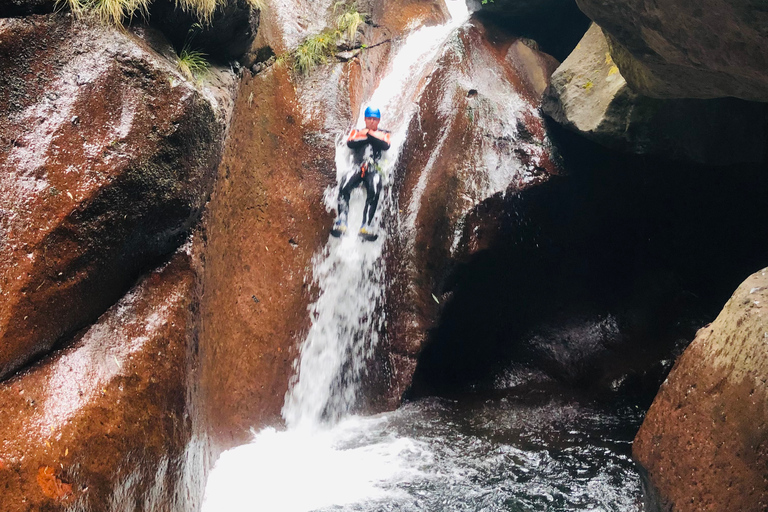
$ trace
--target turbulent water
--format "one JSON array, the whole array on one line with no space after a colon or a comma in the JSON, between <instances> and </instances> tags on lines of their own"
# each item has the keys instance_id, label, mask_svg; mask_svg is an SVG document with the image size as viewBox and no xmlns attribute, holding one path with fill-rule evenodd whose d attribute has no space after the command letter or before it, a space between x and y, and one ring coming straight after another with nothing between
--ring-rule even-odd
<instances>
[{"instance_id":1,"label":"turbulent water","mask_svg":"<svg viewBox=\"0 0 768 512\"><path fill-rule=\"evenodd\" d=\"M458 400L424 400L378 416L362 417L351 414L360 395L359 384L386 319L382 313L386 275L382 251L387 239L383 229L377 242L363 242L354 235L354 226L362 220L363 194L355 193L350 204L350 233L339 240L332 239L313 260L313 277L319 297L310 307L311 327L302 346L283 411L286 430L265 429L255 434L252 442L223 453L207 481L204 512L349 510L354 511L393 511L642 510L640 480L628 456L630 440L640 418L631 408L611 412L533 391L469 397ZM402 43L369 103L383 109L382 126L392 130L393 145L384 164L385 172L394 166L424 80L441 49L468 17L464 0L446 0L453 19L443 26L420 28ZM350 153L339 143L336 158L339 177L350 167ZM335 188L330 188L324 197L329 208L335 207ZM385 198L379 209L393 208L392 197ZM357 123L362 126L362 109Z\"/></svg>"}]
</instances>

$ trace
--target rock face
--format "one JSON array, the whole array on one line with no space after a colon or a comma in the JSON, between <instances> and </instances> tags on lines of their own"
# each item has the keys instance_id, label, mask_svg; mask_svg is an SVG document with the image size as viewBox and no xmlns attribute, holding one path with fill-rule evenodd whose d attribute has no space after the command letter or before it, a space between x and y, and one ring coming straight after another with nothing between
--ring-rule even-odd
<instances>
[{"instance_id":1,"label":"rock face","mask_svg":"<svg viewBox=\"0 0 768 512\"><path fill-rule=\"evenodd\" d=\"M326 187L336 185L335 138L349 128L364 99L369 96L387 63L391 45L382 44L347 62L318 67L305 77L294 77L286 65L272 65L253 76L247 75L241 83L235 113L215 189L204 219L205 292L201 304L203 319L200 342L201 358L201 392L210 435L218 450L249 440L251 428L281 423L280 412L293 370L292 364L309 325L307 307L312 300L312 258L318 248L325 245L333 218L321 201ZM299 37L280 22L280 8L264 12L257 40L272 48L287 48ZM389 27L365 27L365 44L373 44L393 35ZM433 2L416 2L425 16L433 12ZM374 16L373 23L387 22Z\"/></svg>"},{"instance_id":2,"label":"rock face","mask_svg":"<svg viewBox=\"0 0 768 512\"><path fill-rule=\"evenodd\" d=\"M3 512L78 510L116 510L125 507L138 510L193 510L198 506L202 487L185 489L184 485L199 469L187 465L186 448L191 435L191 412L188 405L189 379L195 358L196 319L191 307L196 298L196 276L190 256L182 252L143 280L64 350L52 354L24 372L0 384L0 490Z\"/></svg>"},{"instance_id":3,"label":"rock face","mask_svg":"<svg viewBox=\"0 0 768 512\"><path fill-rule=\"evenodd\" d=\"M653 403L634 442L633 455L648 471L651 481L657 488L666 506L676 511L709 511L730 510L759 511L768 509L768 483L765 476L768 463L768 391L765 380L768 370L768 268L749 276L736 291L713 323L701 329L694 340L677 362Z\"/></svg>"},{"instance_id":4,"label":"rock face","mask_svg":"<svg viewBox=\"0 0 768 512\"><path fill-rule=\"evenodd\" d=\"M731 98L714 100L659 100L638 95L630 88L613 60L603 33L596 23L592 25L577 47L552 76L552 83L544 105L544 111L562 125L600 143L618 150L641 154L657 154L676 159L721 165L738 162L760 162L764 160L768 135L768 106Z\"/></svg>"},{"instance_id":5,"label":"rock face","mask_svg":"<svg viewBox=\"0 0 768 512\"><path fill-rule=\"evenodd\" d=\"M517 386L542 373L565 384L609 398L618 394L649 404L674 360L707 319L712 319L743 275L764 263L768 238L756 227L768 223L768 213L761 198L768 185L764 165L720 167L702 166L614 152L554 125L549 134L562 159L567 177L553 177L541 184L486 199L467 213L453 258L456 263L444 281L440 317L418 361L413 390L415 394L452 393L475 389Z\"/></svg>"},{"instance_id":6,"label":"rock face","mask_svg":"<svg viewBox=\"0 0 768 512\"><path fill-rule=\"evenodd\" d=\"M212 187L228 116L227 87L215 93L185 81L173 64L134 34L74 21L67 14L0 20L0 109L4 121L0 127L0 278L0 379L47 350L61 338L90 323L121 296L138 274L180 243L198 217Z\"/></svg>"},{"instance_id":7,"label":"rock face","mask_svg":"<svg viewBox=\"0 0 768 512\"><path fill-rule=\"evenodd\" d=\"M581 10L610 34L611 54L633 90L647 96L659 98L710 98L731 96L747 100L768 101L768 39L765 26L768 21L768 10L762 0L706 0L698 2L675 0L659 3L642 0L623 0L612 2L597 0L576 0Z\"/></svg>"},{"instance_id":8,"label":"rock face","mask_svg":"<svg viewBox=\"0 0 768 512\"><path fill-rule=\"evenodd\" d=\"M490 43L486 32L477 22L460 32L457 40L443 56L419 100L419 113L412 121L393 180L400 214L396 224L399 235L386 258L393 282L387 296L387 354L392 380L389 386L395 403L410 383L418 358L448 296L444 293L446 280L454 264L459 238L470 209L489 197L511 188L517 190L548 179L558 169L552 160L543 121L538 112L542 80L553 66L552 58L526 47L514 37L495 44Z\"/></svg>"},{"instance_id":9,"label":"rock face","mask_svg":"<svg viewBox=\"0 0 768 512\"><path fill-rule=\"evenodd\" d=\"M286 68L274 66L252 78L245 78L241 84L237 107L220 170L220 176L205 219L205 291L202 303L203 326L201 334L202 391L212 435L226 446L246 441L251 427L279 421L279 414L290 376L295 347L307 322L306 307L310 300L311 257L327 236L324 227L332 222L319 199L324 189L335 177L333 143L311 142L304 136L309 128L302 123L302 113Z\"/></svg>"}]
</instances>

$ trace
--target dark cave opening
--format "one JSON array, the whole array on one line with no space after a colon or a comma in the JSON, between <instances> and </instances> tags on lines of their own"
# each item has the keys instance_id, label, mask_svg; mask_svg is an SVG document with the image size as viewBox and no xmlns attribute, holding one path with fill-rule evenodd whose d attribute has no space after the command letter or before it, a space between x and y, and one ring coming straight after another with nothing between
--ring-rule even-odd
<instances>
[{"instance_id":1,"label":"dark cave opening","mask_svg":"<svg viewBox=\"0 0 768 512\"><path fill-rule=\"evenodd\" d=\"M478 206L472 214L495 231L492 245L457 264L443 288L452 294L419 359L409 397L460 392L478 388L492 388L498 375L513 365L534 368L567 385L609 396L626 395L648 405L675 360L699 329L714 319L741 280L765 265L768 252L768 209L765 202L768 180L765 164L712 167L613 152L554 125L550 131L568 174L522 192L499 195Z\"/></svg>"}]
</instances>

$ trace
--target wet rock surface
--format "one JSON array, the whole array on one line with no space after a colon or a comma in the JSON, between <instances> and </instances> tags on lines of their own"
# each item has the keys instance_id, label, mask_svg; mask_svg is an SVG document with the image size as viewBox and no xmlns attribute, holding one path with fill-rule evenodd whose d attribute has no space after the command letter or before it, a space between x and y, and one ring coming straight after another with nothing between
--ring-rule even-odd
<instances>
[{"instance_id":1,"label":"wet rock surface","mask_svg":"<svg viewBox=\"0 0 768 512\"><path fill-rule=\"evenodd\" d=\"M768 431L768 390L765 383L768 366L768 268L748 277L734 293L714 322L702 328L686 351L678 360L651 407L634 442L633 455L648 471L666 506L675 511L765 510L768 505L768 484L766 478Z\"/></svg>"},{"instance_id":2,"label":"wet rock surface","mask_svg":"<svg viewBox=\"0 0 768 512\"><path fill-rule=\"evenodd\" d=\"M577 0L580 9L610 34L611 54L632 89L644 95L659 98L710 98L731 96L752 101L768 101L768 39L765 28L768 17L768 9L763 1L708 0L694 3L677 0L656 4L642 0L622 0L614 2L591 0Z\"/></svg>"},{"instance_id":3,"label":"wet rock surface","mask_svg":"<svg viewBox=\"0 0 768 512\"><path fill-rule=\"evenodd\" d=\"M767 221L759 191L767 186L762 165L723 168L696 166L611 153L563 130L552 130L568 176L551 178L548 182L516 193L500 194L481 203L467 216L456 259L461 261L446 279L445 292L451 295L421 357L414 379L413 394L453 392L475 386L492 388L519 380L532 370L541 371L560 381L608 397L619 393L648 404L678 353L694 337L695 331L712 318L742 275L759 266L768 246L760 227Z\"/></svg>"},{"instance_id":4,"label":"wet rock surface","mask_svg":"<svg viewBox=\"0 0 768 512\"><path fill-rule=\"evenodd\" d=\"M90 327L77 335L63 350L52 353L38 363L0 385L0 491L3 511L108 510L124 507L140 510L193 510L199 503L201 489L185 488L197 469L188 465L185 450L191 434L188 385L195 356L195 320L196 275L190 256L182 252L146 277Z\"/></svg>"},{"instance_id":5,"label":"wet rock surface","mask_svg":"<svg viewBox=\"0 0 768 512\"><path fill-rule=\"evenodd\" d=\"M482 26L474 23L462 31L453 47L443 55L420 100L419 111L412 122L392 182L396 194L399 213L395 229L399 232L387 257L392 283L388 292L387 354L391 377L390 392L395 404L409 384L417 358L447 299L445 283L453 264L459 236L467 215L475 205L508 188L521 189L546 180L557 168L549 148L543 120L538 112L540 87L535 86L551 65L551 58L533 50L521 51L516 38L509 38L503 43L492 44Z\"/></svg>"},{"instance_id":6,"label":"wet rock surface","mask_svg":"<svg viewBox=\"0 0 768 512\"><path fill-rule=\"evenodd\" d=\"M56 341L93 321L125 292L136 276L180 244L199 215L211 189L231 104L225 73L221 88L215 91L185 81L171 61L155 52L144 39L130 33L74 20L68 14L0 20L0 59L3 71L0 81L0 107L6 120L0 127L0 225L3 235L0 245L0 379L51 348ZM163 39L148 32L147 40L154 44Z\"/></svg>"},{"instance_id":7,"label":"wet rock surface","mask_svg":"<svg viewBox=\"0 0 768 512\"><path fill-rule=\"evenodd\" d=\"M659 100L638 95L629 86L614 62L601 29L593 23L577 47L552 76L552 84L544 104L544 111L561 124L591 139L613 148L639 154L656 154L678 159L716 165L723 165L739 162L761 162L765 157L768 134L768 106L761 103L748 102L732 98L709 100Z\"/></svg>"},{"instance_id":8,"label":"wet rock surface","mask_svg":"<svg viewBox=\"0 0 768 512\"><path fill-rule=\"evenodd\" d=\"M325 141L314 142L305 135L312 129L303 123L302 107L285 66L274 66L253 77L245 77L241 83L235 114L216 186L204 223L205 292L202 303L203 326L201 334L201 388L212 435L225 447L247 440L250 427L277 422L290 376L296 346L308 321L306 309L310 299L311 258L316 248L324 244L331 221L320 199L326 186L335 180L334 145Z\"/></svg>"}]
</instances>

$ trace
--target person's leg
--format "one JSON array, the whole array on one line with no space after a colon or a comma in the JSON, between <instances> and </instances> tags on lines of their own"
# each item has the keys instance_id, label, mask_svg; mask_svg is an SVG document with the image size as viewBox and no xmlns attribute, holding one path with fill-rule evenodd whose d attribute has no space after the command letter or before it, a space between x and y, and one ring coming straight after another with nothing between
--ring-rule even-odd
<instances>
[{"instance_id":1,"label":"person's leg","mask_svg":"<svg viewBox=\"0 0 768 512\"><path fill-rule=\"evenodd\" d=\"M381 177L378 172L374 171L371 168L371 171L367 173L364 179L367 192L367 197L363 217L363 226L370 226L376 211L382 187Z\"/></svg>"},{"instance_id":2,"label":"person's leg","mask_svg":"<svg viewBox=\"0 0 768 512\"><path fill-rule=\"evenodd\" d=\"M342 223L346 225L348 216L350 195L353 189L357 187L362 179L359 169L353 169L346 174L342 179L339 186L338 205L338 218Z\"/></svg>"}]
</instances>

